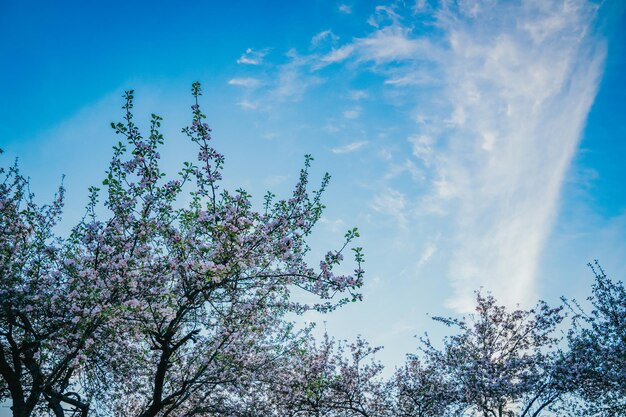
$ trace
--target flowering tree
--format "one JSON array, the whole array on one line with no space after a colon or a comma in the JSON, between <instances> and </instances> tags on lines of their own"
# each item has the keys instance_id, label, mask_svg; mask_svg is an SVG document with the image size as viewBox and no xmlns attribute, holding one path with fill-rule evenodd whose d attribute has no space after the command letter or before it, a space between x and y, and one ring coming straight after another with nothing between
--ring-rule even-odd
<instances>
[{"instance_id":1,"label":"flowering tree","mask_svg":"<svg viewBox=\"0 0 626 417\"><path fill-rule=\"evenodd\" d=\"M310 311L329 312L346 303L359 300L363 277L361 248L353 248L356 267L351 275L337 273L346 251L358 236L357 229L349 230L340 248L327 252L316 269L309 265L307 239L323 212L321 196L330 179L326 174L317 190L309 191L309 170L312 158L307 156L292 195L283 201L268 193L260 210L254 209L247 191L220 189L224 157L211 146L211 131L199 106L200 86L194 83L191 124L181 131L197 146L197 161L184 163L178 175L168 178L160 169L161 118L152 114L148 133L143 136L133 120L133 91L125 93L124 121L111 126L123 138L116 146L101 189L92 186L85 216L64 239L53 232L62 215L64 190L61 186L52 204L38 205L29 190L29 182L14 165L0 171L0 401L10 400L13 416L53 415L57 417L104 415L144 417L175 416L429 416L538 417L546 411L608 416L626 416L626 292L622 283L611 281L596 262L589 314L575 302L564 301L575 314L567 352L560 351L555 331L563 319L562 309L540 302L535 309L508 311L491 296L476 295L476 312L465 319L435 318L460 332L445 339L441 350L425 338L421 356L410 355L389 381L382 380L382 365L372 358L378 350L359 337L353 344L337 343L327 336L316 344L309 327L298 331L285 315Z\"/></svg>"},{"instance_id":2,"label":"flowering tree","mask_svg":"<svg viewBox=\"0 0 626 417\"><path fill-rule=\"evenodd\" d=\"M462 415L466 406L456 384L444 373L444 369L438 368L435 364L423 363L417 355L408 355L407 360L403 367L397 369L393 377L389 382L389 390L392 395L391 415L402 417L431 417L454 416Z\"/></svg>"},{"instance_id":3,"label":"flowering tree","mask_svg":"<svg viewBox=\"0 0 626 417\"><path fill-rule=\"evenodd\" d=\"M476 294L476 314L463 319L445 318L434 318L446 325L459 329L460 333L445 339L443 349L438 349L426 338L423 350L432 365L442 370L448 383L460 391L461 399L471 415L502 417L506 416L537 417L542 411L555 408L571 387L566 378L562 378L560 361L563 355L555 349L558 338L554 336L555 327L562 321L561 307L551 308L541 301L535 309L509 312L491 296Z\"/></svg>"},{"instance_id":4,"label":"flowering tree","mask_svg":"<svg viewBox=\"0 0 626 417\"><path fill-rule=\"evenodd\" d=\"M4 180L0 185L0 374L0 399L11 398L13 414L17 416L28 416L47 402L52 409L56 407L57 399L64 398L70 403L79 405L79 398L66 391L74 374L72 364L97 325L98 317L94 316L80 328L71 307L65 300L69 295L68 270L71 261L65 258L66 252L61 241L51 231L58 221L63 203L63 188L61 187L54 202L46 206L37 206L28 190L28 182L15 165L7 170L0 168L0 174L4 175Z\"/></svg>"},{"instance_id":5,"label":"flowering tree","mask_svg":"<svg viewBox=\"0 0 626 417\"><path fill-rule=\"evenodd\" d=\"M605 273L597 261L589 265L595 276L595 281L592 287L592 294L588 299L594 308L588 313L577 303L564 300L576 314L573 326L568 335L570 349L575 360L575 364L578 392L585 402L575 410L579 415L626 416L626 289L621 281L612 281Z\"/></svg>"},{"instance_id":6,"label":"flowering tree","mask_svg":"<svg viewBox=\"0 0 626 417\"><path fill-rule=\"evenodd\" d=\"M160 117L152 115L149 134L144 137L133 121L133 91L125 93L125 121L112 126L124 139L116 146L106 179L104 208L110 215L100 220L100 189L92 188L87 214L65 241L53 235L52 228L60 215L63 191L51 206L37 207L26 193L27 181L12 167L0 191L2 267L0 334L0 395L11 397L14 416L27 416L46 409L58 416L66 416L68 408L84 417L89 413L131 416L224 415L239 389L262 372L270 372L271 366L301 336L281 318L288 312L301 313L311 309L327 312L349 301L359 300L363 276L361 248L353 248L357 265L353 275L338 275L333 271L343 260L343 252L358 234L355 228L347 233L342 248L326 253L317 272L304 261L309 250L306 239L323 211L320 197L330 177L325 177L319 190L310 193L307 189L311 157L307 157L291 199L277 201L268 192L262 211L253 210L248 193L242 190L230 192L219 188L224 157L210 146L210 130L199 107L200 85L193 84L192 125L182 130L198 148L197 163L186 163L177 178L167 181L159 166L161 144ZM291 295L295 290L315 294L320 301L313 305L301 303ZM190 191L190 202L183 205L182 192Z\"/></svg>"},{"instance_id":7,"label":"flowering tree","mask_svg":"<svg viewBox=\"0 0 626 417\"><path fill-rule=\"evenodd\" d=\"M387 386L381 377L382 365L374 360L373 356L381 348L373 348L360 337L353 343L338 343L326 335L319 345L310 337L292 354L285 357L279 372L271 383L267 385L269 401L274 407L270 415L281 416L337 416L345 417L356 416L371 417L388 415Z\"/></svg>"}]
</instances>

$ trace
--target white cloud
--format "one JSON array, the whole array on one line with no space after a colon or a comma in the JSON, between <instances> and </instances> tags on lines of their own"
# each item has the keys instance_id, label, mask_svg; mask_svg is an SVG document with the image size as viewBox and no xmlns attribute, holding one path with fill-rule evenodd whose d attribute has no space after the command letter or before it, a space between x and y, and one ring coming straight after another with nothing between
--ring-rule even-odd
<instances>
[{"instance_id":1,"label":"white cloud","mask_svg":"<svg viewBox=\"0 0 626 417\"><path fill-rule=\"evenodd\" d=\"M566 2L529 2L522 5L496 4L486 8L484 0L469 2L457 10L449 9L439 22L449 41L449 48L438 72L445 85L438 93L438 100L447 102L449 111L430 116L441 121L440 135L448 138L446 145L438 148L433 171L436 175L433 188L435 197L447 203L454 222L449 232L457 236L451 255L450 270L454 291L448 305L462 312L473 306L473 290L482 286L505 304L527 303L534 298L537 269L557 212L560 192L565 174L575 152L588 112L596 94L604 56L602 43L591 34L596 7L582 0ZM431 160L433 147L413 137L413 153L422 160Z\"/></svg>"},{"instance_id":2,"label":"white cloud","mask_svg":"<svg viewBox=\"0 0 626 417\"><path fill-rule=\"evenodd\" d=\"M432 59L435 55L439 54L438 48L424 39L410 37L411 30L395 22L393 24L377 29L367 37L353 39L353 41L333 49L325 55L321 56L312 69L319 69L331 64L338 63L351 59L360 62L373 62L378 65L393 63L404 60L421 61L428 58ZM402 74L396 74L396 79L389 80L389 84L416 84L432 80L426 78L424 71L418 73Z\"/></svg>"},{"instance_id":3,"label":"white cloud","mask_svg":"<svg viewBox=\"0 0 626 417\"><path fill-rule=\"evenodd\" d=\"M331 30L325 30L320 32L313 36L311 40L311 45L314 49L315 48L319 46L326 41L330 41L332 43L336 42L339 38L339 37L334 34Z\"/></svg>"},{"instance_id":4,"label":"white cloud","mask_svg":"<svg viewBox=\"0 0 626 417\"><path fill-rule=\"evenodd\" d=\"M411 135L408 139L412 146L412 151L413 155L419 159L426 166L430 166L435 156L435 147L434 149L435 141L431 136L427 135Z\"/></svg>"},{"instance_id":5,"label":"white cloud","mask_svg":"<svg viewBox=\"0 0 626 417\"><path fill-rule=\"evenodd\" d=\"M331 133L336 133L340 131L341 129L335 124L331 122L329 122L324 126L324 130Z\"/></svg>"},{"instance_id":6,"label":"white cloud","mask_svg":"<svg viewBox=\"0 0 626 417\"><path fill-rule=\"evenodd\" d=\"M345 119L358 119L361 113L361 109L359 108L355 108L344 111L343 113L342 113Z\"/></svg>"},{"instance_id":7,"label":"white cloud","mask_svg":"<svg viewBox=\"0 0 626 417\"><path fill-rule=\"evenodd\" d=\"M561 187L568 167L576 150L588 112L596 94L604 60L604 45L593 33L597 6L587 0L508 2L469 0L432 10L427 2L416 2L413 13L432 13L439 36L422 37L397 7L379 6L369 21L374 28L370 34L338 47L319 59L318 69L331 63L350 63L350 69L361 66L384 76L386 86L395 87L392 94L416 106L410 111L417 116L419 133L409 137L413 155L422 162L430 187L427 195L421 187L414 193L421 198L417 208L409 206L407 196L391 188L376 196L372 208L392 214L403 226L408 224L407 216L419 209L418 216L439 216L439 228L450 237L437 251L445 252L454 291L448 305L462 312L473 304L473 290L482 286L508 305L526 302L534 298L537 269L557 212ZM401 166L390 159L391 173Z\"/></svg>"},{"instance_id":8,"label":"white cloud","mask_svg":"<svg viewBox=\"0 0 626 417\"><path fill-rule=\"evenodd\" d=\"M432 46L427 42L421 39L414 39L409 36L410 30L397 24L394 24L378 30L368 37L355 40L355 44L358 50L358 55L360 60L373 61L380 63L408 59L412 60L418 59L424 54L432 49Z\"/></svg>"},{"instance_id":9,"label":"white cloud","mask_svg":"<svg viewBox=\"0 0 626 417\"><path fill-rule=\"evenodd\" d=\"M473 305L473 290L482 286L506 304L524 303L534 298L537 269L558 210L559 196L566 172L575 153L588 112L596 94L604 60L604 44L593 34L597 6L586 0L507 2L487 0L467 0L459 3L446 3L436 11L432 2L418 2L405 14L400 7L378 7L370 20L372 32L321 54L302 56L290 50L288 63L280 66L270 89L276 98L297 100L309 89L323 81L315 71L334 63L338 70L375 72L384 79L382 100L391 101L416 121L414 134L402 133L400 137L407 137L414 160L399 164L397 155L401 148L389 140L378 142L375 151L388 163L387 175L380 176L380 190L372 200L372 208L393 218L404 232L414 224L423 224L445 237L437 246L438 259L445 263L453 286L448 305L462 312ZM417 25L430 12L435 30L423 36ZM331 150L335 153L347 153L363 147L364 143L355 142ZM408 183L400 174L405 172L411 174L413 189L403 188ZM360 113L348 108L342 116L355 119ZM359 92L345 96L355 101L366 97ZM331 33L319 32L316 42L329 38ZM325 128L332 132L338 129L336 120ZM410 21L419 13L419 21Z\"/></svg>"},{"instance_id":10,"label":"white cloud","mask_svg":"<svg viewBox=\"0 0 626 417\"><path fill-rule=\"evenodd\" d=\"M402 87L410 85L427 85L435 83L436 81L434 77L424 72L416 72L412 71L411 73L398 75L385 80L385 84L394 86L398 87Z\"/></svg>"},{"instance_id":11,"label":"white cloud","mask_svg":"<svg viewBox=\"0 0 626 417\"><path fill-rule=\"evenodd\" d=\"M350 14L352 13L352 7L346 4L339 4L338 7L338 9L341 13Z\"/></svg>"},{"instance_id":12,"label":"white cloud","mask_svg":"<svg viewBox=\"0 0 626 417\"><path fill-rule=\"evenodd\" d=\"M311 74L309 69L315 57L299 55L295 49L291 49L286 54L290 61L280 67L277 76L275 86L272 93L274 97L281 101L286 100L298 101L311 88L324 82L324 80L320 77Z\"/></svg>"},{"instance_id":13,"label":"white cloud","mask_svg":"<svg viewBox=\"0 0 626 417\"><path fill-rule=\"evenodd\" d=\"M401 16L394 10L394 6L379 5L375 7L375 13L368 18L367 23L376 28L378 28L390 21L394 23L401 20Z\"/></svg>"},{"instance_id":14,"label":"white cloud","mask_svg":"<svg viewBox=\"0 0 626 417\"><path fill-rule=\"evenodd\" d=\"M420 269L428 263L437 250L437 246L432 242L428 242L425 246L420 256L416 265L416 269L418 270Z\"/></svg>"},{"instance_id":15,"label":"white cloud","mask_svg":"<svg viewBox=\"0 0 626 417\"><path fill-rule=\"evenodd\" d=\"M263 61L264 57L266 56L268 52L267 50L255 51L250 48L248 48L240 57L236 62L239 64L248 65L260 65Z\"/></svg>"},{"instance_id":16,"label":"white cloud","mask_svg":"<svg viewBox=\"0 0 626 417\"><path fill-rule=\"evenodd\" d=\"M258 108L258 103L249 101L250 100L243 99L237 103L238 106L245 110L254 110Z\"/></svg>"},{"instance_id":17,"label":"white cloud","mask_svg":"<svg viewBox=\"0 0 626 417\"><path fill-rule=\"evenodd\" d=\"M397 190L390 188L386 188L375 195L371 205L374 210L392 217L401 229L407 229L407 220L406 216L407 202L405 194Z\"/></svg>"},{"instance_id":18,"label":"white cloud","mask_svg":"<svg viewBox=\"0 0 626 417\"><path fill-rule=\"evenodd\" d=\"M414 14L415 13L423 13L429 9L429 5L427 1L428 0L416 0L412 10Z\"/></svg>"},{"instance_id":19,"label":"white cloud","mask_svg":"<svg viewBox=\"0 0 626 417\"><path fill-rule=\"evenodd\" d=\"M314 67L314 69L318 69L330 64L337 63L345 60L351 56L355 49L354 44L349 44L342 47L333 50L320 58L318 63Z\"/></svg>"},{"instance_id":20,"label":"white cloud","mask_svg":"<svg viewBox=\"0 0 626 417\"><path fill-rule=\"evenodd\" d=\"M393 149L388 147L383 147L379 148L378 153L381 158L386 161L391 161L393 157Z\"/></svg>"},{"instance_id":21,"label":"white cloud","mask_svg":"<svg viewBox=\"0 0 626 417\"><path fill-rule=\"evenodd\" d=\"M368 91L360 90L351 90L347 95L348 99L355 101L358 101L368 97L370 95L366 92Z\"/></svg>"},{"instance_id":22,"label":"white cloud","mask_svg":"<svg viewBox=\"0 0 626 417\"><path fill-rule=\"evenodd\" d=\"M362 147L367 144L367 141L356 141L340 147L333 148L331 151L336 154L342 154L354 152Z\"/></svg>"},{"instance_id":23,"label":"white cloud","mask_svg":"<svg viewBox=\"0 0 626 417\"><path fill-rule=\"evenodd\" d=\"M389 168L388 172L385 174L384 179L389 180L399 177L401 174L408 173L414 182L420 182L424 180L424 174L415 164L412 160L407 159L400 163L392 163Z\"/></svg>"},{"instance_id":24,"label":"white cloud","mask_svg":"<svg viewBox=\"0 0 626 417\"><path fill-rule=\"evenodd\" d=\"M249 78L234 78L229 80L228 83L230 85L243 87L250 88L258 87L260 84L260 80L259 80L255 78L247 77Z\"/></svg>"}]
</instances>

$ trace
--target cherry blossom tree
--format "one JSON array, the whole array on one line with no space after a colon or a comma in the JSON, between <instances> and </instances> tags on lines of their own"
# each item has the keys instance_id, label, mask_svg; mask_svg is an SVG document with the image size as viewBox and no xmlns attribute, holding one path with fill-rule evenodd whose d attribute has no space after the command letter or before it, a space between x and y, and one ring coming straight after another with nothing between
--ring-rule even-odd
<instances>
[{"instance_id":1,"label":"cherry blossom tree","mask_svg":"<svg viewBox=\"0 0 626 417\"><path fill-rule=\"evenodd\" d=\"M568 337L576 371L573 377L577 379L577 392L584 401L575 411L580 415L626 416L626 290L622 281L613 281L605 273L599 263L595 260L594 264L588 264L596 278L592 286L592 294L588 299L593 307L589 313L576 302L564 300L571 309L576 313L573 325Z\"/></svg>"},{"instance_id":2,"label":"cherry blossom tree","mask_svg":"<svg viewBox=\"0 0 626 417\"><path fill-rule=\"evenodd\" d=\"M71 364L97 326L98 316L93 316L79 328L77 317L65 299L69 295L70 287L68 274L72 259L65 257L66 253L63 243L54 235L53 230L60 217L64 191L61 186L54 202L50 205L38 206L29 190L28 181L19 171L16 164L7 170L0 168L0 174L5 176L0 186L0 373L0 399L11 398L13 414L17 416L28 416L47 402L53 408L57 398L66 398L70 404L78 400L66 391L74 374ZM82 285L76 281L75 286Z\"/></svg>"},{"instance_id":3,"label":"cherry blossom tree","mask_svg":"<svg viewBox=\"0 0 626 417\"><path fill-rule=\"evenodd\" d=\"M539 302L534 309L509 311L490 296L476 292L476 313L463 318L434 318L458 333L445 338L441 349L426 336L419 355L408 355L405 364L385 381L382 365L373 358L378 350L359 337L354 343L338 342L326 335L320 342L312 337L312 327L298 328L286 318L312 310L327 313L349 302L360 300L364 274L362 249L351 247L359 232L350 229L337 249L328 251L315 268L310 265L311 251L307 241L324 208L321 198L330 178L325 174L318 189L310 190L309 174L312 158L307 155L292 194L283 200L268 192L257 210L246 190L222 190L223 157L212 145L211 131L200 108L201 88L194 82L191 121L181 132L197 147L197 160L184 163L177 175L166 175L161 168L161 118L153 114L144 135L134 121L132 91L125 92L124 120L111 126L122 139L116 146L101 188L91 186L85 215L65 238L55 232L61 218L65 191L61 185L51 204L38 205L16 163L0 171L0 401L10 400L14 417L52 415L56 417L119 416L139 417L214 416L252 417L261 416L417 416L539 417L547 412L605 416L626 416L626 292L623 283L610 280L596 261L590 313L574 301L563 299L574 315L564 351L558 331L564 320L563 308ZM342 259L351 249L355 267L348 275Z\"/></svg>"},{"instance_id":4,"label":"cherry blossom tree","mask_svg":"<svg viewBox=\"0 0 626 417\"><path fill-rule=\"evenodd\" d=\"M425 363L416 355L408 355L405 363L402 368L397 369L392 379L388 382L392 400L390 415L401 417L431 417L454 416L462 415L466 406L458 386L445 374L444 370L431 363Z\"/></svg>"},{"instance_id":5,"label":"cherry blossom tree","mask_svg":"<svg viewBox=\"0 0 626 417\"><path fill-rule=\"evenodd\" d=\"M507 311L505 307L499 306L493 296L484 296L476 292L476 313L462 319L438 317L434 319L459 330L458 334L445 338L443 349L438 349L427 337L424 341L423 351L429 363L443 372L445 381L460 392L460 401L466 405L469 415L501 417L507 416L532 417L540 416L543 411L554 409L572 388L561 372L563 355L556 347L559 339L555 334L556 326L563 320L562 307L552 308L541 301L535 309Z\"/></svg>"},{"instance_id":6,"label":"cherry blossom tree","mask_svg":"<svg viewBox=\"0 0 626 417\"><path fill-rule=\"evenodd\" d=\"M321 196L330 178L325 176L318 191L308 192L310 159L308 155L291 198L277 201L269 192L261 211L253 210L249 194L242 190L231 192L219 188L224 158L210 144L211 132L199 107L200 85L193 84L192 124L182 131L198 148L197 163L186 163L177 177L168 180L159 165L159 148L165 140L159 130L162 118L152 115L149 133L144 137L133 120L133 91L125 93L125 121L112 126L123 139L116 145L104 184L104 203L100 204L101 190L92 186L86 215L65 241L55 236L52 229L61 216L63 189L53 205L38 207L27 192L28 183L15 167L10 169L0 191L2 267L0 334L0 395L11 397L14 416L26 416L48 411L57 416L94 414L131 416L224 415L242 387L258 379L257 373L271 372L272 366L302 335L283 319L286 313L301 313L313 309L325 313L347 302L359 300L363 277L361 249L353 248L357 267L351 276L335 273L352 241L359 235L355 229L348 232L340 249L328 252L316 270L305 261L310 249L305 240L322 214ZM298 301L296 293L311 293L320 301L311 305ZM191 199L182 198L188 191Z\"/></svg>"},{"instance_id":7,"label":"cherry blossom tree","mask_svg":"<svg viewBox=\"0 0 626 417\"><path fill-rule=\"evenodd\" d=\"M280 416L330 416L345 417L358 416L369 417L390 415L386 382L381 378L382 365L375 360L374 355L380 348L371 346L359 336L354 343L337 342L326 335L319 344L311 336L292 354L285 357L279 372L267 387L270 391L269 398L274 407L271 415Z\"/></svg>"}]
</instances>

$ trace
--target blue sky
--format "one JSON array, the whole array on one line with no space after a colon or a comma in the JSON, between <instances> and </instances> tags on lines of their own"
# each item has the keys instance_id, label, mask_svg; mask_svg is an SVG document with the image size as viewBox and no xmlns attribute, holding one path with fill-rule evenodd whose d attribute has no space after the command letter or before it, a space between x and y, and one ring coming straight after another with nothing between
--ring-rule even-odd
<instances>
[{"instance_id":1,"label":"blue sky","mask_svg":"<svg viewBox=\"0 0 626 417\"><path fill-rule=\"evenodd\" d=\"M339 244L345 230L358 225L366 255L365 301L322 318L331 334L344 338L362 334L374 344L387 346L380 356L387 365L396 365L418 344L413 335L438 332L426 314L451 315L471 309L473 289L483 288L508 305L530 305L540 298L557 303L559 295L586 297L593 277L584 264L597 257L612 276L623 279L626 272L626 71L626 21L621 1L600 3L585 0L372 2L368 1L238 2L46 2L0 0L0 144L5 164L17 156L40 200L50 199L63 174L68 192L66 224L70 225L81 216L89 185L100 183L115 137L108 124L120 119L123 90L135 88L140 119L154 112L163 116L167 143L163 155L170 172L195 153L179 132L189 119L190 83L200 79L204 87L203 105L214 130L215 146L226 154L226 186L242 186L259 198L268 189L287 196L307 152L315 156L313 176L329 172L334 176L326 197L328 209L312 241L319 252Z\"/></svg>"}]
</instances>

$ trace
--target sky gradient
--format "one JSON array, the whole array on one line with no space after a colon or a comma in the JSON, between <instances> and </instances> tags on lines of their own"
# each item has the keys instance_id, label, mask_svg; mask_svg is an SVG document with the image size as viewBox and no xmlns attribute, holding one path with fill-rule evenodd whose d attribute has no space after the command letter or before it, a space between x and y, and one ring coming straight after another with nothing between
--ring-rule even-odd
<instances>
[{"instance_id":1,"label":"sky gradient","mask_svg":"<svg viewBox=\"0 0 626 417\"><path fill-rule=\"evenodd\" d=\"M362 333L372 344L386 346L379 358L394 367L419 343L414 336L439 331L426 314L445 315L465 313L473 306L473 291L482 288L507 305L532 305L539 297L556 304L559 296L586 298L593 278L584 265L597 257L612 278L626 277L626 23L623 2L575 0L494 1L490 0L387 2L314 0L306 2L188 2L41 2L0 0L0 146L4 165L19 157L21 170L32 178L32 189L41 201L50 200L64 173L67 192L66 228L79 220L87 201L87 187L101 182L115 137L108 124L121 119L122 91L135 89L137 117L145 123L151 112L164 117L165 146L162 159L170 172L196 155L179 130L190 121L190 84L197 79L204 84L202 105L214 132L214 146L226 155L225 187L245 187L259 202L266 189L287 196L308 153L314 155L313 180L330 171L333 178L325 200L328 208L312 241L315 254L339 245L346 230L357 225L366 257L365 300L322 318L310 314L306 319L321 320L332 335L350 338Z\"/></svg>"}]
</instances>

